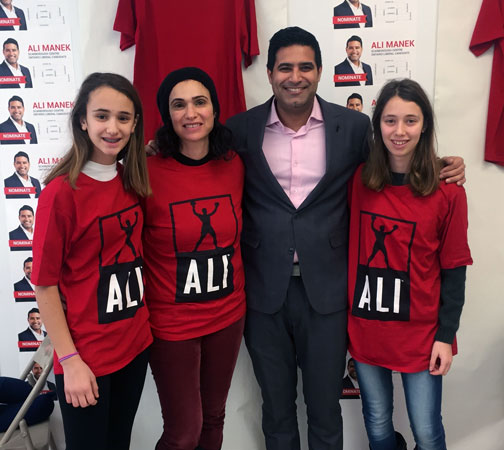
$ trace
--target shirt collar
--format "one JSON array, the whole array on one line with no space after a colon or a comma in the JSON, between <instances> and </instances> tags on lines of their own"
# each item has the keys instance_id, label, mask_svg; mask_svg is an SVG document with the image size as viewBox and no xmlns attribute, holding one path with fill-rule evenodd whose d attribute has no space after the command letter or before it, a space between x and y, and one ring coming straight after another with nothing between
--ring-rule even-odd
<instances>
[{"instance_id":1,"label":"shirt collar","mask_svg":"<svg viewBox=\"0 0 504 450\"><path fill-rule=\"evenodd\" d=\"M277 113L275 104L277 103L273 100L271 104L270 111L266 124L266 127L272 127L277 126L282 128L285 128L279 118ZM323 117L320 105L318 101L317 97L315 97L313 107L310 115L307 121L306 125L309 125L312 121L319 122L323 122Z\"/></svg>"}]
</instances>

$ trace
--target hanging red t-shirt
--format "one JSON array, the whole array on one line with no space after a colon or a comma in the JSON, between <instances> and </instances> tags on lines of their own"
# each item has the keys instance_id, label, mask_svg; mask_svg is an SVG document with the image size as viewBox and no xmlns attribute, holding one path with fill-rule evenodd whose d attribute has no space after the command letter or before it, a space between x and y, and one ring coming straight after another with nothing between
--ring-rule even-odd
<instances>
[{"instance_id":1,"label":"hanging red t-shirt","mask_svg":"<svg viewBox=\"0 0 504 450\"><path fill-rule=\"evenodd\" d=\"M115 178L105 182L95 180L82 173L77 178L77 189L72 189L64 176L58 177L49 183L40 196L36 214L37 222L33 243L33 267L31 281L38 286L58 286L65 309L66 320L74 343L83 360L97 377L115 372L128 364L152 342L147 310L143 300L142 246L141 237L143 217L138 198L135 194L125 191L120 170ZM55 374L63 374L63 369L55 358Z\"/></svg>"},{"instance_id":2,"label":"hanging red t-shirt","mask_svg":"<svg viewBox=\"0 0 504 450\"><path fill-rule=\"evenodd\" d=\"M254 0L230 0L187 2L181 1L119 0L114 26L114 30L121 32L120 49L124 50L136 44L134 68L134 84L140 95L144 109L145 136L147 140L152 139L161 122L156 103L156 96L158 88L165 76L173 70L187 66L199 67L207 72L215 83L221 108L220 120L223 124L228 118L246 109L241 70L242 54L246 68L252 63L252 57L259 54L257 36Z\"/></svg>"},{"instance_id":3,"label":"hanging red t-shirt","mask_svg":"<svg viewBox=\"0 0 504 450\"><path fill-rule=\"evenodd\" d=\"M149 308L152 331L156 338L173 341L190 339L219 331L240 319L245 313L244 275L240 247L240 235L242 227L242 214L241 205L244 177L244 168L241 159L235 154L232 159L202 160L194 166L171 157L165 158L158 155L148 158L149 176L153 194L144 200L145 223L143 235L146 275L146 301Z\"/></svg>"},{"instance_id":4,"label":"hanging red t-shirt","mask_svg":"<svg viewBox=\"0 0 504 450\"><path fill-rule=\"evenodd\" d=\"M440 183L439 188L429 196L415 196L407 185L399 186L388 185L379 193L364 186L361 180L362 165L354 175L351 199L351 214L349 244L349 315L348 319L349 351L357 361L403 372L418 372L428 369L434 337L439 325L438 320L440 301L440 271L473 264L467 242L467 203L464 189L453 184Z\"/></svg>"},{"instance_id":5,"label":"hanging red t-shirt","mask_svg":"<svg viewBox=\"0 0 504 450\"><path fill-rule=\"evenodd\" d=\"M487 122L485 152L485 160L504 166L504 0L483 0L481 8L470 44L470 49L477 57L484 53L494 44L494 52L490 91Z\"/></svg>"}]
</instances>

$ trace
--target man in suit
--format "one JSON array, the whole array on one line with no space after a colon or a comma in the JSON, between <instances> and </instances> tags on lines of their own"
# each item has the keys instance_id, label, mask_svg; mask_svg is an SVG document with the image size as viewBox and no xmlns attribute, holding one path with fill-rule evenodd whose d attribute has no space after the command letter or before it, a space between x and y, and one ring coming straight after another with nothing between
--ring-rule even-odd
<instances>
[{"instance_id":1,"label":"man in suit","mask_svg":"<svg viewBox=\"0 0 504 450\"><path fill-rule=\"evenodd\" d=\"M31 194L27 193L13 194L6 194L6 199L36 198L40 197L41 187L39 180L28 175L30 167L29 155L25 152L21 151L14 155L14 163L15 173L4 180L4 186L8 188L35 188L35 193Z\"/></svg>"},{"instance_id":2,"label":"man in suit","mask_svg":"<svg viewBox=\"0 0 504 450\"><path fill-rule=\"evenodd\" d=\"M31 279L32 265L33 257L28 257L23 264L23 269L25 276L19 281L14 284L14 291L19 292L25 292L34 291L34 287L31 283Z\"/></svg>"},{"instance_id":3,"label":"man in suit","mask_svg":"<svg viewBox=\"0 0 504 450\"><path fill-rule=\"evenodd\" d=\"M334 25L334 29L352 28L373 27L373 21L370 7L361 3L360 0L345 0L334 8L334 17L333 21ZM361 18L365 18L363 22Z\"/></svg>"},{"instance_id":4,"label":"man in suit","mask_svg":"<svg viewBox=\"0 0 504 450\"><path fill-rule=\"evenodd\" d=\"M8 102L8 108L10 116L6 121L0 124L0 144L37 144L37 138L34 126L31 124L23 120L24 112L24 103L22 98L18 96L12 96ZM19 134L20 139L15 138L13 140L12 137L8 139L4 134Z\"/></svg>"},{"instance_id":5,"label":"man in suit","mask_svg":"<svg viewBox=\"0 0 504 450\"><path fill-rule=\"evenodd\" d=\"M39 379L42 374L43 370L42 366L36 362L34 362L31 372L27 375L27 382L33 387ZM54 400L57 400L56 393L56 388L55 384L50 381L46 381L46 385L42 388L42 392L46 391L54 393Z\"/></svg>"},{"instance_id":6,"label":"man in suit","mask_svg":"<svg viewBox=\"0 0 504 450\"><path fill-rule=\"evenodd\" d=\"M42 323L40 313L38 308L33 308L29 310L27 319L30 326L25 330L18 334L18 341L43 341L48 332L42 330Z\"/></svg>"},{"instance_id":7,"label":"man in suit","mask_svg":"<svg viewBox=\"0 0 504 450\"><path fill-rule=\"evenodd\" d=\"M347 370L348 374L343 378L342 383L342 399L360 399L360 395L356 392L359 388L356 369L355 368L355 362L353 358L349 358L347 365Z\"/></svg>"},{"instance_id":8,"label":"man in suit","mask_svg":"<svg viewBox=\"0 0 504 450\"><path fill-rule=\"evenodd\" d=\"M309 450L342 450L342 420L339 402L345 366L346 346L347 264L348 223L347 183L359 163L363 162L368 153L367 138L370 128L369 119L363 114L325 101L316 95L322 69L321 54L318 42L312 34L298 27L290 27L279 31L271 38L268 53L267 72L274 96L265 103L229 119L227 124L232 130L236 140L235 145L246 167L243 208L242 254L246 278L247 306L245 339L263 398L263 428L267 450L300 450L296 408L298 365L302 372L304 398L307 406ZM447 170L442 174L459 175L452 181L463 180L463 161L457 159L455 172Z\"/></svg>"},{"instance_id":9,"label":"man in suit","mask_svg":"<svg viewBox=\"0 0 504 450\"><path fill-rule=\"evenodd\" d=\"M362 112L363 106L363 100L361 95L357 93L353 93L347 98L347 102L346 106L347 108L355 110L359 112Z\"/></svg>"},{"instance_id":10,"label":"man in suit","mask_svg":"<svg viewBox=\"0 0 504 450\"><path fill-rule=\"evenodd\" d=\"M335 86L352 86L373 85L373 80L372 71L370 66L360 61L362 50L362 40L359 36L353 35L347 40L346 47L347 58L341 63L335 66L334 71L335 74L334 81Z\"/></svg>"},{"instance_id":11,"label":"man in suit","mask_svg":"<svg viewBox=\"0 0 504 450\"><path fill-rule=\"evenodd\" d=\"M19 21L19 25L12 25L0 27L1 30L22 30L20 31L27 30L27 26L24 11L12 5L12 0L0 0L0 19L14 19L16 22Z\"/></svg>"},{"instance_id":12,"label":"man in suit","mask_svg":"<svg viewBox=\"0 0 504 450\"><path fill-rule=\"evenodd\" d=\"M18 219L19 217L20 224L17 228L9 232L9 241L21 240L21 241L33 239L34 221L34 212L32 207L28 205L23 205L20 209ZM33 250L31 246L23 247L25 246L19 247L14 246L10 247L11 251Z\"/></svg>"},{"instance_id":13,"label":"man in suit","mask_svg":"<svg viewBox=\"0 0 504 450\"><path fill-rule=\"evenodd\" d=\"M367 153L367 137L370 125L366 116L323 100L316 93L322 70L320 47L313 35L297 27L291 27L278 31L270 41L267 70L274 97L264 104L232 118L227 122L237 139L237 147L246 166L246 178L243 203L242 253L245 267L248 309L245 338L263 397L263 427L267 450L298 450L300 446L295 404L297 393L297 366L301 367L305 401L307 405L309 444L311 449L342 449L342 421L339 400L345 365L346 345L346 317L347 189L347 181Z\"/></svg>"},{"instance_id":14,"label":"man in suit","mask_svg":"<svg viewBox=\"0 0 504 450\"><path fill-rule=\"evenodd\" d=\"M28 68L19 64L18 62L19 56L19 46L17 41L12 38L8 38L3 44L3 53L5 60L0 65L0 88L32 88L33 86L30 72ZM22 83L7 79L4 77L24 77L24 82Z\"/></svg>"}]
</instances>

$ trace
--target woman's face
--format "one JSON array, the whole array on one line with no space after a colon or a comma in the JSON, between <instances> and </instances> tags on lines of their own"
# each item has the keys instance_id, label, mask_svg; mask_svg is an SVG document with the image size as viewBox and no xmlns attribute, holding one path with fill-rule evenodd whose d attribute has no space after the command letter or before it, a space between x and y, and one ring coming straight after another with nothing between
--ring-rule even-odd
<instances>
[{"instance_id":1,"label":"woman's face","mask_svg":"<svg viewBox=\"0 0 504 450\"><path fill-rule=\"evenodd\" d=\"M395 95L388 101L381 116L380 125L383 141L388 151L389 159L392 171L402 173L406 173L409 169L410 162L422 133L424 122L423 114L419 106L414 102L410 101L406 101Z\"/></svg>"},{"instance_id":2,"label":"woman's face","mask_svg":"<svg viewBox=\"0 0 504 450\"><path fill-rule=\"evenodd\" d=\"M170 94L169 99L169 107L170 115L174 130L181 140L182 145L204 142L208 143L208 137L214 126L214 112L213 107L208 89L198 81L192 80L185 80L175 85Z\"/></svg>"}]
</instances>

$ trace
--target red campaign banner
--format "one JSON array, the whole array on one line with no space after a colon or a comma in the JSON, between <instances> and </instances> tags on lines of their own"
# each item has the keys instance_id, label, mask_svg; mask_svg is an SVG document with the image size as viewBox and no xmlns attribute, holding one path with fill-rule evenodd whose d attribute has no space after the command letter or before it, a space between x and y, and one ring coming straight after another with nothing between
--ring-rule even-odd
<instances>
[{"instance_id":1,"label":"red campaign banner","mask_svg":"<svg viewBox=\"0 0 504 450\"><path fill-rule=\"evenodd\" d=\"M32 240L27 240L29 239L25 240L9 240L9 247L31 247L32 245Z\"/></svg>"},{"instance_id":2,"label":"red campaign banner","mask_svg":"<svg viewBox=\"0 0 504 450\"><path fill-rule=\"evenodd\" d=\"M5 187L3 192L7 195L17 195L32 194L36 194L36 188L34 187Z\"/></svg>"},{"instance_id":3,"label":"red campaign banner","mask_svg":"<svg viewBox=\"0 0 504 450\"><path fill-rule=\"evenodd\" d=\"M35 349L39 347L41 345L42 341L39 341L35 340L33 341L18 341L18 348L31 348Z\"/></svg>"},{"instance_id":4,"label":"red campaign banner","mask_svg":"<svg viewBox=\"0 0 504 450\"><path fill-rule=\"evenodd\" d=\"M14 291L14 296L16 300L16 301L24 301L22 300L17 300L18 299L26 299L24 298L30 299L34 299L35 297L35 292L33 291Z\"/></svg>"},{"instance_id":5,"label":"red campaign banner","mask_svg":"<svg viewBox=\"0 0 504 450\"><path fill-rule=\"evenodd\" d=\"M366 17L365 15L361 15L355 16L351 15L353 16L333 16L333 24L345 24L352 23L350 24L357 23L366 23Z\"/></svg>"},{"instance_id":6,"label":"red campaign banner","mask_svg":"<svg viewBox=\"0 0 504 450\"><path fill-rule=\"evenodd\" d=\"M31 138L31 133L29 132L16 132L18 133L12 132L3 132L5 133L0 133L0 140L30 140Z\"/></svg>"},{"instance_id":7,"label":"red campaign banner","mask_svg":"<svg viewBox=\"0 0 504 450\"><path fill-rule=\"evenodd\" d=\"M334 82L352 82L359 81L357 82L365 81L367 80L367 76L364 72L364 74L335 74L334 77Z\"/></svg>"},{"instance_id":8,"label":"red campaign banner","mask_svg":"<svg viewBox=\"0 0 504 450\"><path fill-rule=\"evenodd\" d=\"M15 26L20 26L21 24L20 18L16 18L0 18L0 27Z\"/></svg>"},{"instance_id":9,"label":"red campaign banner","mask_svg":"<svg viewBox=\"0 0 504 450\"><path fill-rule=\"evenodd\" d=\"M24 76L4 76L0 77L0 84L26 84L26 77Z\"/></svg>"}]
</instances>

